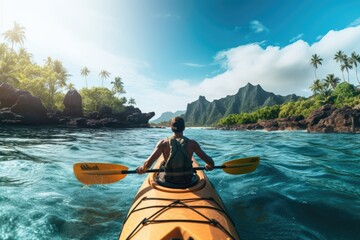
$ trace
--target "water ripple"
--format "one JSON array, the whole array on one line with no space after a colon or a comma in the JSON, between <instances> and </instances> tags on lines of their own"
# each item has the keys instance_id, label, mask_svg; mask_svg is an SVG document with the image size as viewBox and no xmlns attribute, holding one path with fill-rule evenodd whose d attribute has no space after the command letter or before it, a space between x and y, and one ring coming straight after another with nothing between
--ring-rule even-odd
<instances>
[{"instance_id":1,"label":"water ripple","mask_svg":"<svg viewBox=\"0 0 360 240\"><path fill-rule=\"evenodd\" d=\"M213 157L217 165L229 160L249 156L260 156L262 161L255 172L241 175L229 175L220 170L208 172L209 177L221 196L234 221L242 239L352 239L360 234L360 191L358 186L360 179L360 144L359 135L345 134L309 134L304 132L228 131L214 130L186 129L187 136L198 140L204 150ZM85 187L74 178L72 166L77 162L111 162L125 165L132 169L141 164L149 155L159 140L170 135L169 129L96 129L61 129L25 128L1 128L0 139L0 239L116 239L135 195L145 176L130 175L115 184Z\"/></svg>"}]
</instances>

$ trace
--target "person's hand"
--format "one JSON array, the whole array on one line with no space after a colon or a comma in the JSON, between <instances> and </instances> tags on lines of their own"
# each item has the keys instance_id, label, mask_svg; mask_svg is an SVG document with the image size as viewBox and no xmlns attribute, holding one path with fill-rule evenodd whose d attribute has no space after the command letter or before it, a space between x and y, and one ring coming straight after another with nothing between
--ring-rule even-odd
<instances>
[{"instance_id":1,"label":"person's hand","mask_svg":"<svg viewBox=\"0 0 360 240\"><path fill-rule=\"evenodd\" d=\"M140 166L136 168L136 172L139 174L143 174L146 173L146 168L145 170L143 166Z\"/></svg>"},{"instance_id":2,"label":"person's hand","mask_svg":"<svg viewBox=\"0 0 360 240\"><path fill-rule=\"evenodd\" d=\"M205 170L207 171L211 171L215 168L214 167L213 165L206 164L205 166Z\"/></svg>"}]
</instances>

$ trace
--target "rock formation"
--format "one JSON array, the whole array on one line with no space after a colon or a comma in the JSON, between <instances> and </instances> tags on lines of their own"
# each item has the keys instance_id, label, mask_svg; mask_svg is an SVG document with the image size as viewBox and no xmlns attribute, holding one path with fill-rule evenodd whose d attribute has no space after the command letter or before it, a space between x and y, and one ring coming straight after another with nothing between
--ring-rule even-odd
<instances>
[{"instance_id":1,"label":"rock formation","mask_svg":"<svg viewBox=\"0 0 360 240\"><path fill-rule=\"evenodd\" d=\"M116 127L120 128L129 127L149 127L148 121L156 114L154 112L146 113L142 113L140 109L131 106L125 107L125 111L121 113L113 113L113 110L107 106L102 106L99 111L90 113L86 116L83 115L82 104L82 96L75 90L71 90L67 92L63 102L65 107L63 111L48 111L44 106L39 98L32 95L27 91L15 89L10 85L3 82L0 86L0 124L25 125L44 125L74 127L96 128L103 127Z\"/></svg>"},{"instance_id":2,"label":"rock formation","mask_svg":"<svg viewBox=\"0 0 360 240\"><path fill-rule=\"evenodd\" d=\"M285 118L281 118L250 124L242 124L231 126L222 127L219 129L238 130L265 130L269 131L284 130L306 130L311 133L315 132L330 133L360 133L360 107L350 108L351 107L336 108L331 105L325 105L314 111L305 119L301 116L297 116Z\"/></svg>"},{"instance_id":3,"label":"rock formation","mask_svg":"<svg viewBox=\"0 0 360 240\"><path fill-rule=\"evenodd\" d=\"M40 99L40 98L30 95L20 95L16 103L10 108L11 112L12 112L23 117L22 122L26 124L37 124L35 125L47 123L47 111Z\"/></svg>"},{"instance_id":4,"label":"rock formation","mask_svg":"<svg viewBox=\"0 0 360 240\"><path fill-rule=\"evenodd\" d=\"M244 112L251 112L262 107L282 104L289 101L294 101L300 98L295 95L282 96L263 90L259 84L255 86L249 83L244 87L240 88L235 95L231 95L221 99L215 100L211 102L207 101L204 96L200 96L198 100L188 104L184 117L187 125L194 126L210 126L215 124L222 118L232 114L238 114Z\"/></svg>"},{"instance_id":5,"label":"rock formation","mask_svg":"<svg viewBox=\"0 0 360 240\"><path fill-rule=\"evenodd\" d=\"M66 116L75 117L79 117L83 116L82 103L82 98L80 94L75 90L69 90L65 96L65 97L63 102L65 107L63 111L63 114Z\"/></svg>"},{"instance_id":6,"label":"rock formation","mask_svg":"<svg viewBox=\"0 0 360 240\"><path fill-rule=\"evenodd\" d=\"M356 133L356 132L360 133L360 109L347 107L338 108L334 108L334 107L330 105L326 105L315 111L306 119L308 132L326 132L349 133Z\"/></svg>"}]
</instances>

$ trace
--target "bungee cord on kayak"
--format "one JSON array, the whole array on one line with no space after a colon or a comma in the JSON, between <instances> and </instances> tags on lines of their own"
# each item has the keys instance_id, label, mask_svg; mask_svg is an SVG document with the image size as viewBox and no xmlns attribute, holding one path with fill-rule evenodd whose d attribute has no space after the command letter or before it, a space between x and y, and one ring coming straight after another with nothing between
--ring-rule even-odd
<instances>
[{"instance_id":1,"label":"bungee cord on kayak","mask_svg":"<svg viewBox=\"0 0 360 240\"><path fill-rule=\"evenodd\" d=\"M152 215L141 220L137 226L133 230L126 239L130 239L133 235L141 226L145 226L151 224L163 223L174 222L185 222L197 224L209 224L213 226L217 227L223 231L228 235L229 239L235 239L235 237L223 226L215 219L211 219L196 209L207 208L215 210L224 214L230 218L226 210L222 208L220 204L216 202L214 198L209 197L209 198L202 197L198 198L185 199L179 200L180 199L157 198L150 198L144 197L132 210L128 215L124 222L125 225L126 221L131 215L134 212L143 210L145 208L139 208L139 205L144 201L155 201L157 200L168 201L172 202L167 205L154 205L146 208L161 208L152 214ZM193 211L204 218L204 220L180 219L156 220L157 216L163 212L172 208L187 208ZM189 201L193 202L200 201L211 201L217 205L217 207L211 206L192 205L192 207L185 202L189 202Z\"/></svg>"}]
</instances>

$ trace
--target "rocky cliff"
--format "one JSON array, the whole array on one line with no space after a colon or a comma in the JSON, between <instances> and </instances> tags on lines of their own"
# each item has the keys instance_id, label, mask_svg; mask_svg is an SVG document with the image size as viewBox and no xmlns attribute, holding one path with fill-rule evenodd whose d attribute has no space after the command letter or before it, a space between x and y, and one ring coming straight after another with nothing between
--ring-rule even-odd
<instances>
[{"instance_id":1,"label":"rocky cliff","mask_svg":"<svg viewBox=\"0 0 360 240\"><path fill-rule=\"evenodd\" d=\"M230 95L224 98L210 102L206 100L204 96L200 96L198 100L188 104L184 117L188 126L210 126L216 124L221 118L235 113L250 112L265 106L272 106L278 104L282 104L286 102L299 99L299 97L295 95L282 96L263 90L259 84L255 86L249 83L244 87L239 89L239 91L234 95Z\"/></svg>"},{"instance_id":2,"label":"rocky cliff","mask_svg":"<svg viewBox=\"0 0 360 240\"><path fill-rule=\"evenodd\" d=\"M176 111L175 113L171 112L166 112L162 113L162 115L158 118L154 120L149 121L152 123L159 123L169 121L173 118L177 116L180 116L184 114L186 112L184 111Z\"/></svg>"},{"instance_id":3,"label":"rocky cliff","mask_svg":"<svg viewBox=\"0 0 360 240\"><path fill-rule=\"evenodd\" d=\"M360 105L353 108L347 107L337 108L329 104L327 104L314 111L306 118L302 116L296 116L285 118L281 118L257 122L259 123L233 125L224 127L220 127L217 129L228 130L264 130L268 131L287 130L305 130L311 133L317 132L326 133L360 133Z\"/></svg>"},{"instance_id":4,"label":"rocky cliff","mask_svg":"<svg viewBox=\"0 0 360 240\"><path fill-rule=\"evenodd\" d=\"M48 111L44 106L40 98L33 96L30 92L17 89L6 83L0 83L0 125L47 125L56 126L94 128L107 127L122 128L145 127L149 127L148 121L156 114L154 112L146 113L142 113L140 109L129 106L125 107L125 111L120 113L113 113L111 108L103 105L98 112L91 112L84 116L82 109L82 96L75 90L71 90L66 93L64 100L64 111Z\"/></svg>"}]
</instances>

